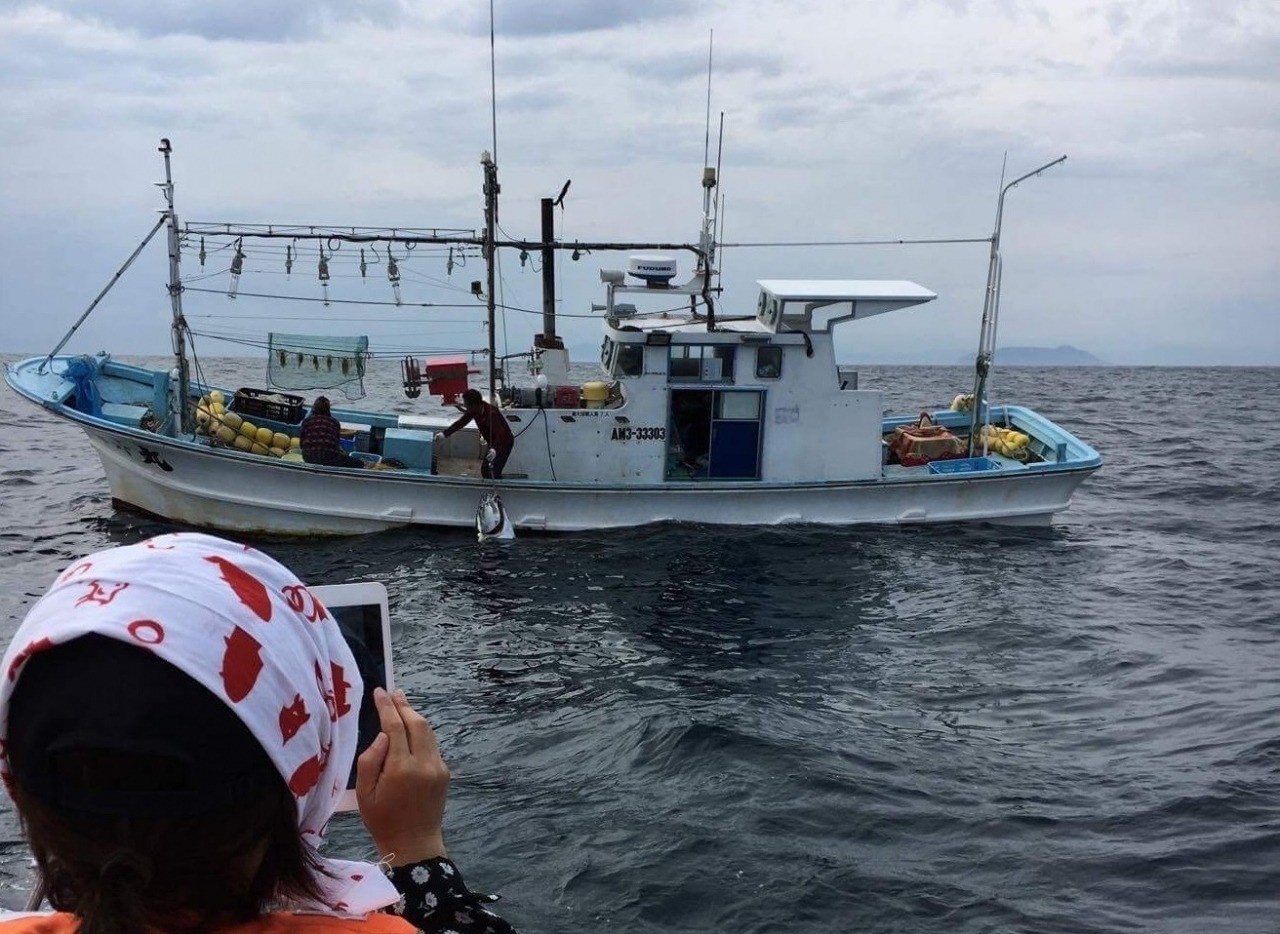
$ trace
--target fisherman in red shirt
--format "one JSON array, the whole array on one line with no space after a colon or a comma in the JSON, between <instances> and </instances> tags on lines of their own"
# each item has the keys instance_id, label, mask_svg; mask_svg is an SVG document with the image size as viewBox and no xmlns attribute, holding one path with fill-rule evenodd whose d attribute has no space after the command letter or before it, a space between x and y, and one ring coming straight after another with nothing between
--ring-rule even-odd
<instances>
[{"instance_id":1,"label":"fisherman in red shirt","mask_svg":"<svg viewBox=\"0 0 1280 934\"><path fill-rule=\"evenodd\" d=\"M514 438L506 419L499 409L484 400L480 392L472 388L463 392L464 414L445 430L435 435L438 442L464 427L473 420L483 440L490 446L481 465L481 475L488 479L501 479L503 469L514 447Z\"/></svg>"}]
</instances>

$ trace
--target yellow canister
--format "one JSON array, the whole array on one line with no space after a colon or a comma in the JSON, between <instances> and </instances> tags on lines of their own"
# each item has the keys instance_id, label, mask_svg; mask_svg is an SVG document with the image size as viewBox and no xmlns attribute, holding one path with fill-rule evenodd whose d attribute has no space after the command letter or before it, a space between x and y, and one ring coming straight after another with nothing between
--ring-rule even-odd
<instances>
[{"instance_id":1,"label":"yellow canister","mask_svg":"<svg viewBox=\"0 0 1280 934\"><path fill-rule=\"evenodd\" d=\"M588 409L597 409L603 407L609 396L609 388L607 383L602 381L590 381L583 384L581 388L582 397Z\"/></svg>"}]
</instances>

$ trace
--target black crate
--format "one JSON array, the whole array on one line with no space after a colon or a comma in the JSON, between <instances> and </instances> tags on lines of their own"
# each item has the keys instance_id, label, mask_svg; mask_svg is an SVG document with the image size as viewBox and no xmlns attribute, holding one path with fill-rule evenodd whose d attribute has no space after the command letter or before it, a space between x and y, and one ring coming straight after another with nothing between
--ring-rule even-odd
<instances>
[{"instance_id":1,"label":"black crate","mask_svg":"<svg viewBox=\"0 0 1280 934\"><path fill-rule=\"evenodd\" d=\"M304 397L267 390L247 388L240 388L235 392L233 410L239 414L272 420L289 424L296 424L302 421L304 414Z\"/></svg>"}]
</instances>

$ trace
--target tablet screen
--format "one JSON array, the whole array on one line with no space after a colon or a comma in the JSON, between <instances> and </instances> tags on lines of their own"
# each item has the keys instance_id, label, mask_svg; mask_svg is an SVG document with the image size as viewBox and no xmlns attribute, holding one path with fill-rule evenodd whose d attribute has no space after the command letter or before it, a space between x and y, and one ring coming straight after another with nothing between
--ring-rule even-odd
<instances>
[{"instance_id":1,"label":"tablet screen","mask_svg":"<svg viewBox=\"0 0 1280 934\"><path fill-rule=\"evenodd\" d=\"M385 587L378 583L359 583L355 584L315 586L308 589L322 602L338 624L354 656L364 685L359 709L357 759L380 732L380 723L372 698L375 687L393 690L388 606ZM355 763L354 759L345 792L340 798L338 809L345 810L355 809Z\"/></svg>"}]
</instances>

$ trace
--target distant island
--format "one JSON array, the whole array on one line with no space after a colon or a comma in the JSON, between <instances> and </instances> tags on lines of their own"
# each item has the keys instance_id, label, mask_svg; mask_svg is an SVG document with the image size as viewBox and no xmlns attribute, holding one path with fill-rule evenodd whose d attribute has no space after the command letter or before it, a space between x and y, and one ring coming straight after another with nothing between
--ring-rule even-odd
<instances>
[{"instance_id":1,"label":"distant island","mask_svg":"<svg viewBox=\"0 0 1280 934\"><path fill-rule=\"evenodd\" d=\"M1056 347L997 347L994 357L994 362L1001 365L1026 366L1092 366L1107 365L1105 361L1086 351L1069 345L1060 345ZM973 358L971 354L958 359L956 363L971 363Z\"/></svg>"},{"instance_id":2,"label":"distant island","mask_svg":"<svg viewBox=\"0 0 1280 934\"><path fill-rule=\"evenodd\" d=\"M1005 366L1106 366L1111 364L1084 350L1068 345L1053 347L1018 346L997 347L994 358L995 364ZM975 356L973 351L960 354L954 350L942 350L917 349L912 351L888 354L863 352L858 358L849 360L850 363L870 365L964 366L973 368Z\"/></svg>"}]
</instances>

